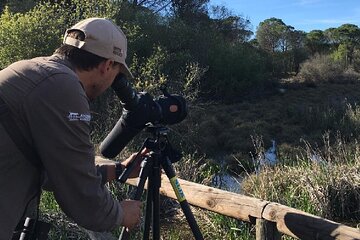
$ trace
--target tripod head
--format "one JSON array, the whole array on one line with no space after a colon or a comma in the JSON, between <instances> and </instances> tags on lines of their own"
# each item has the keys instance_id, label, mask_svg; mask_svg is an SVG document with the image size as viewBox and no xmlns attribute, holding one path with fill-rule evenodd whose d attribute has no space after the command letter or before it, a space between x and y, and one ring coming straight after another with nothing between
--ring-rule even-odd
<instances>
[{"instance_id":1,"label":"tripod head","mask_svg":"<svg viewBox=\"0 0 360 240\"><path fill-rule=\"evenodd\" d=\"M173 163L177 162L182 158L182 154L171 146L170 142L168 138L168 134L170 130L165 126L160 124L154 125L150 124L146 126L146 131L151 133L153 135L147 138L138 152L136 157L134 161L129 164L122 173L118 179L121 183L125 183L128 178L130 174L138 163L142 159L138 158L138 157L145 148L149 150L151 156L147 158L151 159L152 154L157 154L161 163L166 163L163 161L169 161L167 162Z\"/></svg>"}]
</instances>

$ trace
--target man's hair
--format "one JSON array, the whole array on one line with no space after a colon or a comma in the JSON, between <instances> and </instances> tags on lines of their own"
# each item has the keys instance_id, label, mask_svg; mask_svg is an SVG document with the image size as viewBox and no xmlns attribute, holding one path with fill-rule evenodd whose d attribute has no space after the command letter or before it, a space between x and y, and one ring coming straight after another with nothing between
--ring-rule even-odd
<instances>
[{"instance_id":1,"label":"man's hair","mask_svg":"<svg viewBox=\"0 0 360 240\"><path fill-rule=\"evenodd\" d=\"M74 65L76 69L83 70L90 70L98 66L102 61L106 61L107 59L96 55L81 49L77 48L73 46L64 44L59 48L55 50L55 53L63 55L67 57L70 62ZM70 38L71 37L82 41L85 39L85 35L82 31L73 30L68 33Z\"/></svg>"}]
</instances>

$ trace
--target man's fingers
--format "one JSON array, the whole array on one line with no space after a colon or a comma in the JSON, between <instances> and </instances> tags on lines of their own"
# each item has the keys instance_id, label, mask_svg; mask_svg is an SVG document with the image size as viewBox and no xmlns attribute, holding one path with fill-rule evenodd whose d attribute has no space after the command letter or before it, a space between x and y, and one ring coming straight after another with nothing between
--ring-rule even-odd
<instances>
[{"instance_id":1,"label":"man's fingers","mask_svg":"<svg viewBox=\"0 0 360 240\"><path fill-rule=\"evenodd\" d=\"M125 200L121 202L124 212L124 216L123 223L122 225L130 229L131 229L139 225L141 218L141 205L142 205L141 201L131 200Z\"/></svg>"},{"instance_id":2,"label":"man's fingers","mask_svg":"<svg viewBox=\"0 0 360 240\"><path fill-rule=\"evenodd\" d=\"M141 153L143 155L145 155L150 152L150 150L146 148L144 148Z\"/></svg>"}]
</instances>

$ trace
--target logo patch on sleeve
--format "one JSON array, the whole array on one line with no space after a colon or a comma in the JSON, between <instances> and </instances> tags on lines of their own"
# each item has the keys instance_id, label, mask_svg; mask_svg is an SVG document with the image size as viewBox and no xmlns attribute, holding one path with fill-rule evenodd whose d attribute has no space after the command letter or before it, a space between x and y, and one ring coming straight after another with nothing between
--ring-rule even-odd
<instances>
[{"instance_id":1,"label":"logo patch on sleeve","mask_svg":"<svg viewBox=\"0 0 360 240\"><path fill-rule=\"evenodd\" d=\"M81 121L90 122L91 118L91 115L89 114L82 114L73 112L69 112L69 115L66 117L70 120L68 121Z\"/></svg>"}]
</instances>

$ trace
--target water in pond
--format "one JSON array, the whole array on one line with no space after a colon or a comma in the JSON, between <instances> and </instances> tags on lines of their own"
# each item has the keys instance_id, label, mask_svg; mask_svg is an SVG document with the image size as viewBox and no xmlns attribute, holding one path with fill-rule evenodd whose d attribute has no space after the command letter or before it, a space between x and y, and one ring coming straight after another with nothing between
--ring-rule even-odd
<instances>
[{"instance_id":1,"label":"water in pond","mask_svg":"<svg viewBox=\"0 0 360 240\"><path fill-rule=\"evenodd\" d=\"M228 191L239 193L241 192L241 179L240 177L232 176L229 174L221 174L214 176L212 180L212 186L218 188Z\"/></svg>"}]
</instances>

